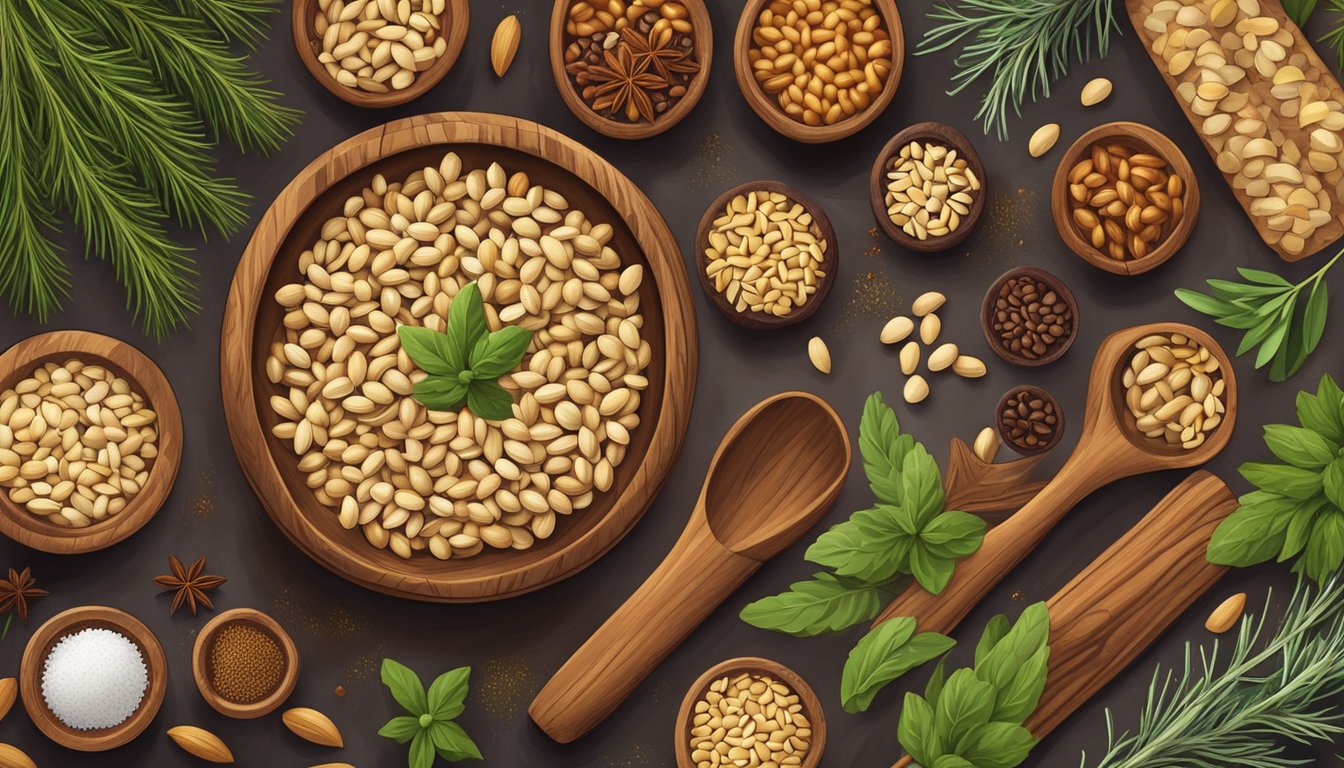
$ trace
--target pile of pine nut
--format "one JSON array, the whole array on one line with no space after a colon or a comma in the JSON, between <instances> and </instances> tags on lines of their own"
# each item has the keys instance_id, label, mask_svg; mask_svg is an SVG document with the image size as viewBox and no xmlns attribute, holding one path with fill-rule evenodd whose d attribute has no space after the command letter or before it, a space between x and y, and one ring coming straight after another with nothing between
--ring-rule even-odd
<instances>
[{"instance_id":1,"label":"pile of pine nut","mask_svg":"<svg viewBox=\"0 0 1344 768\"><path fill-rule=\"evenodd\" d=\"M333 79L342 85L372 93L384 93L409 87L420 73L431 67L448 50L444 30L440 29L447 0L319 0L313 28L321 43L318 59Z\"/></svg>"},{"instance_id":2,"label":"pile of pine nut","mask_svg":"<svg viewBox=\"0 0 1344 768\"><path fill-rule=\"evenodd\" d=\"M1203 444L1206 438L1223 420L1226 383L1220 372L1221 362L1207 348L1182 333L1150 335L1138 341L1131 359L1122 376L1126 404L1135 421L1135 425L1146 437L1191 450Z\"/></svg>"},{"instance_id":3,"label":"pile of pine nut","mask_svg":"<svg viewBox=\"0 0 1344 768\"><path fill-rule=\"evenodd\" d=\"M713 281L714 286L739 313L758 312L784 317L803 306L816 291L827 270L826 257L828 245L812 215L803 204L781 193L761 189L734 195L707 233L708 244L704 254L706 275Z\"/></svg>"},{"instance_id":4,"label":"pile of pine nut","mask_svg":"<svg viewBox=\"0 0 1344 768\"><path fill-rule=\"evenodd\" d=\"M696 702L688 740L692 760L698 768L714 768L718 766L764 767L799 766L806 758L812 742L811 724L797 694L771 677L744 672L715 680L702 698Z\"/></svg>"}]
</instances>

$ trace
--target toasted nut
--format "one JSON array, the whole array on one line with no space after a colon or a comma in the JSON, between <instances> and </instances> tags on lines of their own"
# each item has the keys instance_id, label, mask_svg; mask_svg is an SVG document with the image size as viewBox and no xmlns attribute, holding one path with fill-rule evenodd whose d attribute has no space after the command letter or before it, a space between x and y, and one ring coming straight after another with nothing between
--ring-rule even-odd
<instances>
[{"instance_id":1,"label":"toasted nut","mask_svg":"<svg viewBox=\"0 0 1344 768\"><path fill-rule=\"evenodd\" d=\"M343 740L339 731L332 721L325 715L313 709L300 707L287 710L282 716L283 722L293 733L306 740L319 745L338 748L343 747Z\"/></svg>"},{"instance_id":2,"label":"toasted nut","mask_svg":"<svg viewBox=\"0 0 1344 768\"><path fill-rule=\"evenodd\" d=\"M914 341L909 341L901 350L899 354L899 360L901 372L907 376L913 374L917 369L921 354L918 342Z\"/></svg>"},{"instance_id":3,"label":"toasted nut","mask_svg":"<svg viewBox=\"0 0 1344 768\"><path fill-rule=\"evenodd\" d=\"M1001 440L996 430L992 427L984 427L975 438L973 449L976 456L982 461L989 463L993 463L1001 445Z\"/></svg>"},{"instance_id":4,"label":"toasted nut","mask_svg":"<svg viewBox=\"0 0 1344 768\"><path fill-rule=\"evenodd\" d=\"M959 355L953 363L952 368L953 372L959 376L966 378L979 378L986 375L987 368L984 362L977 357L965 355Z\"/></svg>"},{"instance_id":5,"label":"toasted nut","mask_svg":"<svg viewBox=\"0 0 1344 768\"><path fill-rule=\"evenodd\" d=\"M225 764L234 762L234 757L223 741L213 734L201 728L193 726L176 726L167 731L168 735L183 749L194 756L210 763Z\"/></svg>"},{"instance_id":6,"label":"toasted nut","mask_svg":"<svg viewBox=\"0 0 1344 768\"><path fill-rule=\"evenodd\" d=\"M928 361L928 366L929 370L935 372L944 370L952 366L959 357L959 351L957 345L953 343L944 343L935 349L930 355Z\"/></svg>"},{"instance_id":7,"label":"toasted nut","mask_svg":"<svg viewBox=\"0 0 1344 768\"><path fill-rule=\"evenodd\" d=\"M12 745L0 743L0 768L36 768L36 764L20 749Z\"/></svg>"},{"instance_id":8,"label":"toasted nut","mask_svg":"<svg viewBox=\"0 0 1344 768\"><path fill-rule=\"evenodd\" d=\"M1111 93L1112 89L1112 85L1111 81L1105 78L1095 78L1086 83L1081 92L1081 102L1083 106L1088 107L1093 106L1105 100Z\"/></svg>"},{"instance_id":9,"label":"toasted nut","mask_svg":"<svg viewBox=\"0 0 1344 768\"><path fill-rule=\"evenodd\" d=\"M930 392L929 386L925 379L917 374L910 377L906 382L903 389L903 395L906 402L911 404L915 404L921 402L927 398Z\"/></svg>"},{"instance_id":10,"label":"toasted nut","mask_svg":"<svg viewBox=\"0 0 1344 768\"><path fill-rule=\"evenodd\" d=\"M825 374L829 374L832 369L832 364L829 350L824 340L820 337L812 337L808 343L808 356L814 367L819 371Z\"/></svg>"},{"instance_id":11,"label":"toasted nut","mask_svg":"<svg viewBox=\"0 0 1344 768\"><path fill-rule=\"evenodd\" d=\"M941 322L939 318L936 314L927 314L920 323L920 337L922 342L926 345L932 345L937 339L941 331Z\"/></svg>"},{"instance_id":12,"label":"toasted nut","mask_svg":"<svg viewBox=\"0 0 1344 768\"><path fill-rule=\"evenodd\" d=\"M510 15L501 20L493 35L490 52L490 57L493 70L498 77L503 77L509 68L517 52L521 37L521 25L516 15Z\"/></svg>"},{"instance_id":13,"label":"toasted nut","mask_svg":"<svg viewBox=\"0 0 1344 768\"><path fill-rule=\"evenodd\" d=\"M6 716L15 701L18 687L16 679L12 677L0 679L0 721Z\"/></svg>"},{"instance_id":14,"label":"toasted nut","mask_svg":"<svg viewBox=\"0 0 1344 768\"><path fill-rule=\"evenodd\" d=\"M912 312L917 317L924 317L936 311L946 302L946 298L944 294L932 291L921 295L916 299L912 305Z\"/></svg>"},{"instance_id":15,"label":"toasted nut","mask_svg":"<svg viewBox=\"0 0 1344 768\"><path fill-rule=\"evenodd\" d=\"M1048 123L1037 129L1030 138L1028 147L1031 157L1040 157L1049 151L1058 140L1060 133L1060 126L1056 123Z\"/></svg>"},{"instance_id":16,"label":"toasted nut","mask_svg":"<svg viewBox=\"0 0 1344 768\"><path fill-rule=\"evenodd\" d=\"M907 338L914 331L914 323L910 318L903 316L897 316L889 320L882 330L879 338L883 344L896 344Z\"/></svg>"},{"instance_id":17,"label":"toasted nut","mask_svg":"<svg viewBox=\"0 0 1344 768\"><path fill-rule=\"evenodd\" d=\"M1233 627L1243 614L1247 597L1246 593L1238 593L1231 596L1221 603L1209 616L1205 625L1208 631L1218 634L1224 633Z\"/></svg>"}]
</instances>

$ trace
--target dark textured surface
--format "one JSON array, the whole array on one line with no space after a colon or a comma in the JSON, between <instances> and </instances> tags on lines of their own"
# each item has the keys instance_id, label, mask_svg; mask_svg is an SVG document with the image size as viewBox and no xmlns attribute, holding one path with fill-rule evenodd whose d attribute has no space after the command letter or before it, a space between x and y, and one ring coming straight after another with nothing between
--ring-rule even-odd
<instances>
[{"instance_id":1,"label":"dark textured surface","mask_svg":"<svg viewBox=\"0 0 1344 768\"><path fill-rule=\"evenodd\" d=\"M253 223L286 182L317 153L352 134L398 116L457 109L504 112L542 121L591 146L635 180L660 208L684 249L689 249L703 206L733 183L774 177L799 186L823 205L836 227L842 256L836 288L816 316L797 327L761 335L739 328L715 312L693 280L702 356L697 399L685 448L661 496L626 540L584 573L549 589L502 603L440 607L384 597L346 583L308 560L280 535L254 497L235 463L219 403L217 339L227 285L248 233L197 243L204 309L191 328L158 345L137 333L106 265L80 263L76 269L75 299L45 327L6 314L0 324L0 347L47 328L86 328L133 341L163 367L180 398L187 435L178 485L158 517L132 539L103 552L73 557L46 556L0 540L0 566L29 566L52 595L39 603L27 629L17 624L0 644L0 675L15 675L23 644L35 626L64 608L99 602L129 610L159 634L170 664L169 693L156 723L134 743L106 755L79 755L56 747L39 735L18 706L0 726L0 740L23 747L43 766L183 766L199 764L172 745L164 731L177 724L201 725L226 740L243 766L304 766L341 760L364 768L404 765L405 749L374 734L397 707L376 679L378 661L391 655L428 677L459 665L473 665L472 690L462 721L493 766L671 766L673 718L685 689L706 667L733 655L763 655L792 666L814 685L831 717L825 766L888 766L900 754L895 734L902 687L923 686L923 670L881 694L868 714L847 716L839 706L839 669L861 629L825 638L795 639L755 630L735 618L742 605L810 574L801 543L767 564L666 661L604 725L573 746L555 746L528 721L525 707L553 670L630 594L670 547L688 515L713 450L731 421L766 394L797 387L826 396L855 432L864 397L875 389L900 402L896 353L876 341L882 324L926 289L947 292L943 336L990 363L990 376L972 383L936 376L931 398L918 407L896 406L902 424L944 460L949 437L973 438L1004 391L1019 382L1044 385L1060 400L1071 426L1048 466L1057 466L1076 439L1091 355L1104 335L1125 325L1167 318L1212 325L1177 303L1169 291L1246 264L1280 271L1296 279L1319 266L1319 258L1289 268L1262 246L1125 22L1108 60L1078 66L1050 101L1029 107L1007 144L987 139L972 121L975 98L942 94L952 56L910 57L895 102L875 124L847 141L820 147L797 145L770 132L743 102L732 75L730 45L740 3L710 2L716 35L713 79L702 102L683 124L650 141L621 144L588 131L564 108L551 80L544 41L550 6L538 0L472 3L473 28L459 65L437 89L410 105L382 112L361 111L337 100L308 77L289 42L288 15L279 15L257 63L307 116L298 135L274 158L221 153L221 166L253 194ZM1184 252L1152 274L1128 279L1102 274L1065 250L1049 222L1048 185L1062 148L1089 126L1120 118L1149 123L1169 134L1193 161L1204 195L1200 222ZM168 616L169 597L158 597L150 578L166 571L170 552L187 559L206 553L209 571L230 578L213 596L219 609L250 605L270 613L287 626L303 655L301 679L289 705L322 709L342 728L348 746L340 752L309 745L286 731L277 714L257 721L233 721L216 714L199 698L190 674L190 645L209 614ZM981 228L960 249L941 255L907 254L877 235L866 195L869 165L887 138L903 125L930 118L950 122L975 140L988 166L991 197ZM1168 473L1120 482L1088 498L970 617L957 634L970 648L988 617L1048 597L1147 511L1186 473ZM1080 301L1081 337L1064 360L1039 370L1013 369L989 353L976 322L982 295L995 276L1015 265L1040 265L1064 278ZM1225 595L1244 589L1256 611L1271 584L1280 607L1293 580L1284 566L1233 572L1114 684L1037 749L1028 766L1074 766L1082 749L1096 757L1105 746L1104 707L1115 708L1118 730L1134 727L1154 662L1177 660L1184 640L1206 641L1203 618ZM1333 319L1324 346L1293 381L1279 386L1237 361L1244 410L1232 445L1210 468L1243 490L1236 464L1262 454L1259 425L1291 419L1293 395L1328 371L1341 373L1339 318ZM524 39L511 72L498 82L487 64L490 35L499 18L518 11ZM1026 155L1026 140L1037 124L1061 122L1061 145L1040 161ZM827 521L837 522L871 500L858 466ZM1086 111L1076 101L1083 82L1099 74L1115 81L1112 99ZM806 340L815 333L829 341L835 372L823 377L806 363ZM908 43L927 30L925 2L903 4ZM1235 337L1218 328L1219 341L1235 349ZM1317 765L1335 764L1322 748Z\"/></svg>"}]
</instances>

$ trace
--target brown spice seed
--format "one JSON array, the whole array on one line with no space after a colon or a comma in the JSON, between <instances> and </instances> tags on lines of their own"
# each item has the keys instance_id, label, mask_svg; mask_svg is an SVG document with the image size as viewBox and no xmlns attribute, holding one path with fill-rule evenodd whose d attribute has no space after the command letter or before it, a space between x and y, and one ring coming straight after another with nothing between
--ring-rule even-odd
<instances>
[{"instance_id":1,"label":"brown spice seed","mask_svg":"<svg viewBox=\"0 0 1344 768\"><path fill-rule=\"evenodd\" d=\"M250 704L261 700L274 691L280 682L287 662L280 646L270 634L248 623L234 622L222 628L211 644L209 654L211 685L222 698L238 704Z\"/></svg>"}]
</instances>

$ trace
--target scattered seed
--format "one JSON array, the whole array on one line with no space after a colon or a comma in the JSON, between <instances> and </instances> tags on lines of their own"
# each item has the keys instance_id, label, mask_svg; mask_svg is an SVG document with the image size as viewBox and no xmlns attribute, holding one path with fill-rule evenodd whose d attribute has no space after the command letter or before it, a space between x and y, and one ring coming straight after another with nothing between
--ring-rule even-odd
<instances>
[{"instance_id":1,"label":"scattered seed","mask_svg":"<svg viewBox=\"0 0 1344 768\"><path fill-rule=\"evenodd\" d=\"M1108 98L1112 91L1112 85L1111 81L1105 78L1094 78L1087 83L1083 88L1081 94L1081 102L1084 107L1089 107L1100 103Z\"/></svg>"},{"instance_id":2,"label":"scattered seed","mask_svg":"<svg viewBox=\"0 0 1344 768\"><path fill-rule=\"evenodd\" d=\"M908 338L914 329L914 323L910 318L903 316L897 316L889 320L883 328L880 335L881 343L890 345L898 343Z\"/></svg>"},{"instance_id":3,"label":"scattered seed","mask_svg":"<svg viewBox=\"0 0 1344 768\"><path fill-rule=\"evenodd\" d=\"M1030 138L1028 147L1031 157L1040 157L1049 151L1058 140L1060 133L1060 126L1056 123L1048 123L1037 129Z\"/></svg>"},{"instance_id":4,"label":"scattered seed","mask_svg":"<svg viewBox=\"0 0 1344 768\"><path fill-rule=\"evenodd\" d=\"M923 317L920 324L920 337L922 342L926 345L932 345L937 339L941 331L941 321L937 315L931 313Z\"/></svg>"},{"instance_id":5,"label":"scattered seed","mask_svg":"<svg viewBox=\"0 0 1344 768\"><path fill-rule=\"evenodd\" d=\"M914 374L907 379L903 389L903 395L906 402L912 404L916 404L926 399L930 393L930 388L926 380L920 374Z\"/></svg>"},{"instance_id":6,"label":"scattered seed","mask_svg":"<svg viewBox=\"0 0 1344 768\"><path fill-rule=\"evenodd\" d=\"M820 337L814 336L809 340L808 347L808 353L809 359L815 368L824 374L829 374L832 368L830 352L824 340Z\"/></svg>"}]
</instances>

